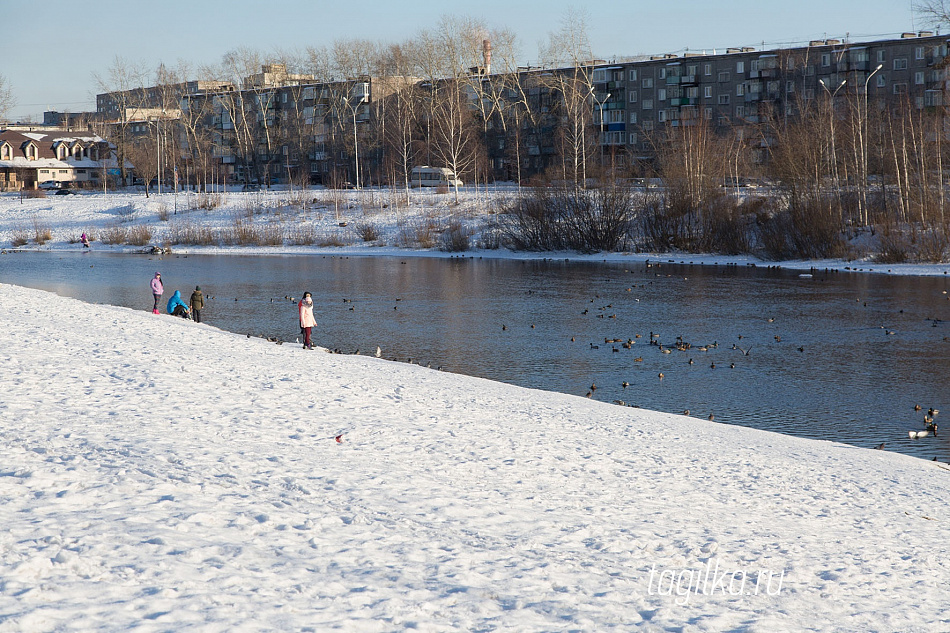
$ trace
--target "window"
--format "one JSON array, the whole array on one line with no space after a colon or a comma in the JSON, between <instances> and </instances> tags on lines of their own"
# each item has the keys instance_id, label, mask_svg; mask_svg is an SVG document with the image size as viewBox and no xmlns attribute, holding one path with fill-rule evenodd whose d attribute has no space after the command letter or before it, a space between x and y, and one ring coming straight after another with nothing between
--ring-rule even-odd
<instances>
[{"instance_id":1,"label":"window","mask_svg":"<svg viewBox=\"0 0 950 633\"><path fill-rule=\"evenodd\" d=\"M699 99L699 86L693 86L691 87L687 87L685 97L692 99ZM709 91L711 97L711 86L706 87Z\"/></svg>"},{"instance_id":2,"label":"window","mask_svg":"<svg viewBox=\"0 0 950 633\"><path fill-rule=\"evenodd\" d=\"M0 145L0 160L11 160L11 146L5 143L2 145Z\"/></svg>"},{"instance_id":3,"label":"window","mask_svg":"<svg viewBox=\"0 0 950 633\"><path fill-rule=\"evenodd\" d=\"M921 85L925 83L924 78L924 72L920 71L916 72L915 73L915 77L914 81L916 85Z\"/></svg>"},{"instance_id":4,"label":"window","mask_svg":"<svg viewBox=\"0 0 950 633\"><path fill-rule=\"evenodd\" d=\"M744 106L735 106L735 116L741 118L745 116L745 110Z\"/></svg>"},{"instance_id":5,"label":"window","mask_svg":"<svg viewBox=\"0 0 950 633\"><path fill-rule=\"evenodd\" d=\"M286 104L288 101L288 94L287 92L283 92L282 95L282 103Z\"/></svg>"},{"instance_id":6,"label":"window","mask_svg":"<svg viewBox=\"0 0 950 633\"><path fill-rule=\"evenodd\" d=\"M636 90L630 90L628 93L628 98L629 102L634 103L636 103L638 99L638 91Z\"/></svg>"},{"instance_id":7,"label":"window","mask_svg":"<svg viewBox=\"0 0 950 633\"><path fill-rule=\"evenodd\" d=\"M665 101L667 97L666 91L667 90L662 88L658 90L657 95L657 99L660 101Z\"/></svg>"},{"instance_id":8,"label":"window","mask_svg":"<svg viewBox=\"0 0 950 633\"><path fill-rule=\"evenodd\" d=\"M882 88L886 86L886 79L885 75L881 74L879 74L876 79L876 83L877 87Z\"/></svg>"},{"instance_id":9,"label":"window","mask_svg":"<svg viewBox=\"0 0 950 633\"><path fill-rule=\"evenodd\" d=\"M915 97L915 104L916 108L920 109L924 107L924 98L922 97Z\"/></svg>"},{"instance_id":10,"label":"window","mask_svg":"<svg viewBox=\"0 0 950 633\"><path fill-rule=\"evenodd\" d=\"M731 81L730 80L731 75L729 71L719 71L717 79L720 83Z\"/></svg>"},{"instance_id":11,"label":"window","mask_svg":"<svg viewBox=\"0 0 950 633\"><path fill-rule=\"evenodd\" d=\"M793 57L789 57L786 62L786 66L787 70L794 70L796 66L795 60Z\"/></svg>"},{"instance_id":12,"label":"window","mask_svg":"<svg viewBox=\"0 0 950 633\"><path fill-rule=\"evenodd\" d=\"M647 110L652 110L653 108L653 99L644 99L641 105L642 109Z\"/></svg>"},{"instance_id":13,"label":"window","mask_svg":"<svg viewBox=\"0 0 950 633\"><path fill-rule=\"evenodd\" d=\"M907 83L895 83L893 86L893 94L898 95L902 95L907 93Z\"/></svg>"},{"instance_id":14,"label":"window","mask_svg":"<svg viewBox=\"0 0 950 633\"><path fill-rule=\"evenodd\" d=\"M803 95L804 99L809 100L810 100L814 99L814 89L812 88L808 88L803 90Z\"/></svg>"},{"instance_id":15,"label":"window","mask_svg":"<svg viewBox=\"0 0 950 633\"><path fill-rule=\"evenodd\" d=\"M634 145L638 143L638 135L635 133L631 132L628 136L628 143L632 145Z\"/></svg>"},{"instance_id":16,"label":"window","mask_svg":"<svg viewBox=\"0 0 950 633\"><path fill-rule=\"evenodd\" d=\"M730 103L730 95L726 94L720 94L718 97L718 104L721 105L729 105Z\"/></svg>"},{"instance_id":17,"label":"window","mask_svg":"<svg viewBox=\"0 0 950 633\"><path fill-rule=\"evenodd\" d=\"M893 70L907 70L907 58L897 58L893 60Z\"/></svg>"},{"instance_id":18,"label":"window","mask_svg":"<svg viewBox=\"0 0 950 633\"><path fill-rule=\"evenodd\" d=\"M622 110L608 110L604 112L602 116L605 123L623 123L623 114L624 114Z\"/></svg>"},{"instance_id":19,"label":"window","mask_svg":"<svg viewBox=\"0 0 950 633\"><path fill-rule=\"evenodd\" d=\"M628 74L628 78L630 82L636 82L637 80L637 69L630 69Z\"/></svg>"},{"instance_id":20,"label":"window","mask_svg":"<svg viewBox=\"0 0 950 633\"><path fill-rule=\"evenodd\" d=\"M820 62L822 67L830 67L831 63L831 53L822 53L821 56L821 62Z\"/></svg>"},{"instance_id":21,"label":"window","mask_svg":"<svg viewBox=\"0 0 950 633\"><path fill-rule=\"evenodd\" d=\"M804 68L805 73L805 76L814 76L815 74L815 67L809 65Z\"/></svg>"},{"instance_id":22,"label":"window","mask_svg":"<svg viewBox=\"0 0 950 633\"><path fill-rule=\"evenodd\" d=\"M632 124L636 124L637 122L638 117L637 112L631 111L629 114L629 123Z\"/></svg>"},{"instance_id":23,"label":"window","mask_svg":"<svg viewBox=\"0 0 950 633\"><path fill-rule=\"evenodd\" d=\"M921 60L925 59L925 48L921 46L915 48L915 59L917 60Z\"/></svg>"},{"instance_id":24,"label":"window","mask_svg":"<svg viewBox=\"0 0 950 633\"><path fill-rule=\"evenodd\" d=\"M791 93L795 92L795 82L790 80L786 82L786 93Z\"/></svg>"},{"instance_id":25,"label":"window","mask_svg":"<svg viewBox=\"0 0 950 633\"><path fill-rule=\"evenodd\" d=\"M703 98L708 99L712 98L712 86L704 86L703 89Z\"/></svg>"},{"instance_id":26,"label":"window","mask_svg":"<svg viewBox=\"0 0 950 633\"><path fill-rule=\"evenodd\" d=\"M882 63L886 61L885 59L886 55L886 51L882 49L877 51L877 61L878 63Z\"/></svg>"},{"instance_id":27,"label":"window","mask_svg":"<svg viewBox=\"0 0 950 633\"><path fill-rule=\"evenodd\" d=\"M643 121L642 128L645 131L652 131L654 128L654 124L652 120Z\"/></svg>"},{"instance_id":28,"label":"window","mask_svg":"<svg viewBox=\"0 0 950 633\"><path fill-rule=\"evenodd\" d=\"M623 144L625 140L625 131L608 131L605 136L605 143L609 145L614 145Z\"/></svg>"},{"instance_id":29,"label":"window","mask_svg":"<svg viewBox=\"0 0 950 633\"><path fill-rule=\"evenodd\" d=\"M644 78L641 83L642 88L653 88L654 84L652 78Z\"/></svg>"},{"instance_id":30,"label":"window","mask_svg":"<svg viewBox=\"0 0 950 633\"><path fill-rule=\"evenodd\" d=\"M713 116L713 108L711 107L705 107L704 110L704 119L708 121L708 120L712 120Z\"/></svg>"},{"instance_id":31,"label":"window","mask_svg":"<svg viewBox=\"0 0 950 633\"><path fill-rule=\"evenodd\" d=\"M302 99L306 100L310 100L314 99L315 91L314 87L305 87L302 94Z\"/></svg>"},{"instance_id":32,"label":"window","mask_svg":"<svg viewBox=\"0 0 950 633\"><path fill-rule=\"evenodd\" d=\"M736 64L736 74L740 74L745 72L744 67L744 61L738 61Z\"/></svg>"},{"instance_id":33,"label":"window","mask_svg":"<svg viewBox=\"0 0 950 633\"><path fill-rule=\"evenodd\" d=\"M668 111L666 110L662 110L658 111L658 119L657 117L658 122L662 123L667 121L668 119Z\"/></svg>"},{"instance_id":34,"label":"window","mask_svg":"<svg viewBox=\"0 0 950 633\"><path fill-rule=\"evenodd\" d=\"M736 85L736 96L744 96L745 92L745 84L741 83L740 83Z\"/></svg>"},{"instance_id":35,"label":"window","mask_svg":"<svg viewBox=\"0 0 950 633\"><path fill-rule=\"evenodd\" d=\"M706 63L703 67L704 73L703 71L704 76L712 76L712 64L710 63Z\"/></svg>"},{"instance_id":36,"label":"window","mask_svg":"<svg viewBox=\"0 0 950 633\"><path fill-rule=\"evenodd\" d=\"M686 67L686 76L694 76L698 74L698 65L690 65Z\"/></svg>"},{"instance_id":37,"label":"window","mask_svg":"<svg viewBox=\"0 0 950 633\"><path fill-rule=\"evenodd\" d=\"M593 83L602 83L606 82L606 69L595 69L593 72Z\"/></svg>"}]
</instances>

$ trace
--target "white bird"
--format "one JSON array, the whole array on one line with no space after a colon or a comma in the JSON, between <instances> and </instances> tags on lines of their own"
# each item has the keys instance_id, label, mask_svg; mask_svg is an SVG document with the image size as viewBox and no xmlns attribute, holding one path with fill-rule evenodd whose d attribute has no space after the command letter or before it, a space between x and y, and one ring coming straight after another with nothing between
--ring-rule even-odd
<instances>
[{"instance_id":1,"label":"white bird","mask_svg":"<svg viewBox=\"0 0 950 633\"><path fill-rule=\"evenodd\" d=\"M929 435L929 431L925 430L921 431L909 431L908 434L911 439L916 439L923 438Z\"/></svg>"},{"instance_id":2,"label":"white bird","mask_svg":"<svg viewBox=\"0 0 950 633\"><path fill-rule=\"evenodd\" d=\"M380 358L382 353L382 351L380 347L378 345L375 352L375 357L378 358Z\"/></svg>"}]
</instances>

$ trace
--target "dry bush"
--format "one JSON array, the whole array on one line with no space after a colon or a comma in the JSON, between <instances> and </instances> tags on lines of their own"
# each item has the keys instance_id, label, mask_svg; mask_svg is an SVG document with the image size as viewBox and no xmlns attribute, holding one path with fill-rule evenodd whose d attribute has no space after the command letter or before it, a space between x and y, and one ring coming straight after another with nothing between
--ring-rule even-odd
<instances>
[{"instance_id":1,"label":"dry bush","mask_svg":"<svg viewBox=\"0 0 950 633\"><path fill-rule=\"evenodd\" d=\"M128 236L128 228L115 224L104 229L102 237L102 242L108 244L125 244Z\"/></svg>"},{"instance_id":2,"label":"dry bush","mask_svg":"<svg viewBox=\"0 0 950 633\"><path fill-rule=\"evenodd\" d=\"M152 231L150 227L146 225L137 225L139 226L130 227L127 233L127 238L126 243L131 245L142 246L149 244L152 237Z\"/></svg>"},{"instance_id":3,"label":"dry bush","mask_svg":"<svg viewBox=\"0 0 950 633\"><path fill-rule=\"evenodd\" d=\"M215 193L203 192L189 199L189 209L194 210L200 209L207 210L212 210L223 205L226 199L224 193Z\"/></svg>"},{"instance_id":4,"label":"dry bush","mask_svg":"<svg viewBox=\"0 0 950 633\"><path fill-rule=\"evenodd\" d=\"M13 234L11 242L14 248L22 246L29 242L29 232L25 229L21 227L17 227L13 229L12 234Z\"/></svg>"},{"instance_id":5,"label":"dry bush","mask_svg":"<svg viewBox=\"0 0 950 633\"><path fill-rule=\"evenodd\" d=\"M358 236L365 242L370 242L380 240L380 232L376 225L372 223L358 223L355 230Z\"/></svg>"},{"instance_id":6,"label":"dry bush","mask_svg":"<svg viewBox=\"0 0 950 633\"><path fill-rule=\"evenodd\" d=\"M471 246L470 232L457 220L451 222L446 230L441 234L441 244L440 249L447 252L464 252L470 250Z\"/></svg>"},{"instance_id":7,"label":"dry bush","mask_svg":"<svg viewBox=\"0 0 950 633\"><path fill-rule=\"evenodd\" d=\"M45 190L39 189L31 190L25 189L21 191L21 196L25 198L46 198L47 196Z\"/></svg>"},{"instance_id":8,"label":"dry bush","mask_svg":"<svg viewBox=\"0 0 950 633\"><path fill-rule=\"evenodd\" d=\"M216 245L218 240L216 233L213 229L190 222L177 222L171 226L168 234L170 242L174 244L189 245Z\"/></svg>"},{"instance_id":9,"label":"dry bush","mask_svg":"<svg viewBox=\"0 0 950 633\"><path fill-rule=\"evenodd\" d=\"M166 222L169 220L169 216L168 209L167 205L163 204L159 204L157 210L157 216L159 221Z\"/></svg>"},{"instance_id":10,"label":"dry bush","mask_svg":"<svg viewBox=\"0 0 950 633\"><path fill-rule=\"evenodd\" d=\"M883 230L879 233L878 240L879 248L877 253L874 258L874 262L886 264L906 263L910 258L911 246L906 236L901 231L894 231L885 226Z\"/></svg>"},{"instance_id":11,"label":"dry bush","mask_svg":"<svg viewBox=\"0 0 950 633\"><path fill-rule=\"evenodd\" d=\"M135 218L136 209L134 204L130 204L117 208L116 213L119 219L119 222L131 224Z\"/></svg>"},{"instance_id":12,"label":"dry bush","mask_svg":"<svg viewBox=\"0 0 950 633\"><path fill-rule=\"evenodd\" d=\"M51 240L52 238L52 230L50 226L36 217L33 217L32 220L34 241L38 244L42 245Z\"/></svg>"},{"instance_id":13,"label":"dry bush","mask_svg":"<svg viewBox=\"0 0 950 633\"><path fill-rule=\"evenodd\" d=\"M317 244L321 247L343 247L347 245L347 243L338 232L325 232L319 240Z\"/></svg>"},{"instance_id":14,"label":"dry bush","mask_svg":"<svg viewBox=\"0 0 950 633\"><path fill-rule=\"evenodd\" d=\"M407 248L421 248L425 249L432 248L436 245L436 226L430 221L416 222L406 223L402 225L396 237L396 242L400 247Z\"/></svg>"},{"instance_id":15,"label":"dry bush","mask_svg":"<svg viewBox=\"0 0 950 633\"><path fill-rule=\"evenodd\" d=\"M310 224L301 224L290 230L287 236L287 243L291 245L300 246L307 246L312 245L317 242L318 237L317 232L314 226Z\"/></svg>"},{"instance_id":16,"label":"dry bush","mask_svg":"<svg viewBox=\"0 0 950 633\"><path fill-rule=\"evenodd\" d=\"M226 244L249 246L278 246L283 245L283 228L278 222L258 227L245 218L235 217L231 226L225 233L224 240Z\"/></svg>"},{"instance_id":17,"label":"dry bush","mask_svg":"<svg viewBox=\"0 0 950 633\"><path fill-rule=\"evenodd\" d=\"M950 236L946 230L942 231L936 228L920 236L918 251L918 260L922 262L933 263L941 263L947 261L945 256L950 245Z\"/></svg>"}]
</instances>

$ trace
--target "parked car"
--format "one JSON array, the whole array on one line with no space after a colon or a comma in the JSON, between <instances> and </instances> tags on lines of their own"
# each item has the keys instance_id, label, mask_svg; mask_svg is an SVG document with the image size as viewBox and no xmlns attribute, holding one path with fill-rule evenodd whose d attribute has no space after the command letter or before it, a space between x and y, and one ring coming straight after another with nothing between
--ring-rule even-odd
<instances>
[{"instance_id":1,"label":"parked car","mask_svg":"<svg viewBox=\"0 0 950 633\"><path fill-rule=\"evenodd\" d=\"M61 182L54 180L48 180L39 184L39 189L48 190L61 189Z\"/></svg>"},{"instance_id":2,"label":"parked car","mask_svg":"<svg viewBox=\"0 0 950 633\"><path fill-rule=\"evenodd\" d=\"M76 192L70 189L66 188L62 188L57 190L56 190L54 195L75 195Z\"/></svg>"},{"instance_id":3,"label":"parked car","mask_svg":"<svg viewBox=\"0 0 950 633\"><path fill-rule=\"evenodd\" d=\"M243 185L243 191L259 191L262 189L258 183L250 182Z\"/></svg>"}]
</instances>

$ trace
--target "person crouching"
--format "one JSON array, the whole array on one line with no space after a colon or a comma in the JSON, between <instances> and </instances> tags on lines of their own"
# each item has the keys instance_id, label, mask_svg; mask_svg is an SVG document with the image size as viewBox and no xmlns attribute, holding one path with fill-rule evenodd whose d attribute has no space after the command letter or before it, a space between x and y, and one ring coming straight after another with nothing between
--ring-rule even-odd
<instances>
[{"instance_id":1,"label":"person crouching","mask_svg":"<svg viewBox=\"0 0 950 633\"><path fill-rule=\"evenodd\" d=\"M180 291L176 290L170 299L167 305L167 312L172 315L181 317L186 319L190 317L190 311L188 307L181 298Z\"/></svg>"}]
</instances>

